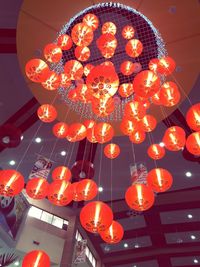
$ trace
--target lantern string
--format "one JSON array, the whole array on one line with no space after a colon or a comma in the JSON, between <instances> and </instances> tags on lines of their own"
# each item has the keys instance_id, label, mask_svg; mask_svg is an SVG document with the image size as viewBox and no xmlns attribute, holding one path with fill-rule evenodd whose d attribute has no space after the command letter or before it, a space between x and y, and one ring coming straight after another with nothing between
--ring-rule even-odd
<instances>
[{"instance_id":1,"label":"lantern string","mask_svg":"<svg viewBox=\"0 0 200 267\"><path fill-rule=\"evenodd\" d=\"M111 209L113 209L113 158L111 157L110 161L111 159L111 176L110 183L111 181L110 188L111 194L110 192L111 196ZM112 141L111 142L112 144Z\"/></svg>"},{"instance_id":2,"label":"lantern string","mask_svg":"<svg viewBox=\"0 0 200 267\"><path fill-rule=\"evenodd\" d=\"M101 174L102 160L102 156L103 150L102 152L103 148L103 145L101 144L100 160L99 169L98 183L98 187L100 187L101 178ZM98 193L98 202L100 199L100 190Z\"/></svg>"},{"instance_id":3,"label":"lantern string","mask_svg":"<svg viewBox=\"0 0 200 267\"><path fill-rule=\"evenodd\" d=\"M131 142L132 150L133 160L135 166L136 164L136 158L135 149L133 143L134 142Z\"/></svg>"}]
</instances>

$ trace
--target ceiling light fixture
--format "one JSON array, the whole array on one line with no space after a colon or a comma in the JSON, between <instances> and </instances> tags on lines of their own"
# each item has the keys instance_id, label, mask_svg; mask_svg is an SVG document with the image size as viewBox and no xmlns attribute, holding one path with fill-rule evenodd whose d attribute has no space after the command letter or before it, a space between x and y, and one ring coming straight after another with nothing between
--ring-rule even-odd
<instances>
[{"instance_id":1,"label":"ceiling light fixture","mask_svg":"<svg viewBox=\"0 0 200 267\"><path fill-rule=\"evenodd\" d=\"M100 186L98 189L99 192L103 192L103 187Z\"/></svg>"},{"instance_id":2,"label":"ceiling light fixture","mask_svg":"<svg viewBox=\"0 0 200 267\"><path fill-rule=\"evenodd\" d=\"M42 139L40 137L36 137L38 138L35 138L35 142L37 143L41 143Z\"/></svg>"},{"instance_id":3,"label":"ceiling light fixture","mask_svg":"<svg viewBox=\"0 0 200 267\"><path fill-rule=\"evenodd\" d=\"M166 145L162 142L161 142L158 144L162 147L164 147Z\"/></svg>"},{"instance_id":4,"label":"ceiling light fixture","mask_svg":"<svg viewBox=\"0 0 200 267\"><path fill-rule=\"evenodd\" d=\"M19 261L17 261L13 264L16 266L19 266Z\"/></svg>"},{"instance_id":5,"label":"ceiling light fixture","mask_svg":"<svg viewBox=\"0 0 200 267\"><path fill-rule=\"evenodd\" d=\"M188 214L187 216L190 220L191 218L192 220L193 216L192 214Z\"/></svg>"},{"instance_id":6,"label":"ceiling light fixture","mask_svg":"<svg viewBox=\"0 0 200 267\"><path fill-rule=\"evenodd\" d=\"M192 240L195 240L196 238L196 236L194 235L192 235L190 236Z\"/></svg>"},{"instance_id":7,"label":"ceiling light fixture","mask_svg":"<svg viewBox=\"0 0 200 267\"><path fill-rule=\"evenodd\" d=\"M192 175L192 173L188 171L188 172L185 173L186 177L191 177Z\"/></svg>"},{"instance_id":8,"label":"ceiling light fixture","mask_svg":"<svg viewBox=\"0 0 200 267\"><path fill-rule=\"evenodd\" d=\"M128 244L126 243L124 243L124 248L128 248Z\"/></svg>"},{"instance_id":9,"label":"ceiling light fixture","mask_svg":"<svg viewBox=\"0 0 200 267\"><path fill-rule=\"evenodd\" d=\"M9 165L13 166L17 163L13 160L11 160L9 163Z\"/></svg>"},{"instance_id":10,"label":"ceiling light fixture","mask_svg":"<svg viewBox=\"0 0 200 267\"><path fill-rule=\"evenodd\" d=\"M194 263L196 264L200 262L196 259L194 259Z\"/></svg>"},{"instance_id":11,"label":"ceiling light fixture","mask_svg":"<svg viewBox=\"0 0 200 267\"><path fill-rule=\"evenodd\" d=\"M60 152L61 156L66 156L67 152L63 150L63 151Z\"/></svg>"}]
</instances>

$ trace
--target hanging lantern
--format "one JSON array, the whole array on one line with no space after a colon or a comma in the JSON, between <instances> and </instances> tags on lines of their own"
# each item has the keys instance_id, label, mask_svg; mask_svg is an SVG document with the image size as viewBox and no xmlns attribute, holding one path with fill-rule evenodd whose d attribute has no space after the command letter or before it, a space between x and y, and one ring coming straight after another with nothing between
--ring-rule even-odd
<instances>
[{"instance_id":1,"label":"hanging lantern","mask_svg":"<svg viewBox=\"0 0 200 267\"><path fill-rule=\"evenodd\" d=\"M80 202L78 201L83 201L83 198L81 194L79 193L78 186L80 182L75 182L71 184L72 197L73 201Z\"/></svg>"},{"instance_id":2,"label":"hanging lantern","mask_svg":"<svg viewBox=\"0 0 200 267\"><path fill-rule=\"evenodd\" d=\"M139 57L143 50L143 44L139 41L141 40L136 39L133 39L129 40L125 47L125 48L127 55L133 58Z\"/></svg>"},{"instance_id":3,"label":"hanging lantern","mask_svg":"<svg viewBox=\"0 0 200 267\"><path fill-rule=\"evenodd\" d=\"M79 61L75 60L71 60L67 61L64 67L64 72L69 76L71 80L77 80L81 79L81 78L83 74L83 67L81 63Z\"/></svg>"},{"instance_id":4,"label":"hanging lantern","mask_svg":"<svg viewBox=\"0 0 200 267\"><path fill-rule=\"evenodd\" d=\"M48 200L53 204L57 206L65 206L69 204L72 200L72 194L71 187L71 183L65 180L55 180L49 185L48 196Z\"/></svg>"},{"instance_id":5,"label":"hanging lantern","mask_svg":"<svg viewBox=\"0 0 200 267\"><path fill-rule=\"evenodd\" d=\"M49 257L44 251L40 250L35 250L26 254L24 258L23 259L22 263L22 267L50 267L50 259Z\"/></svg>"},{"instance_id":6,"label":"hanging lantern","mask_svg":"<svg viewBox=\"0 0 200 267\"><path fill-rule=\"evenodd\" d=\"M111 140L113 138L114 134L114 130L111 124L103 122L99 123L94 127L94 129L95 137L97 141L98 142L102 144L107 142Z\"/></svg>"},{"instance_id":7,"label":"hanging lantern","mask_svg":"<svg viewBox=\"0 0 200 267\"><path fill-rule=\"evenodd\" d=\"M92 28L87 25L88 24L82 23L78 23L72 28L71 35L73 42L78 46L89 46L92 41L93 41L93 37L94 37Z\"/></svg>"},{"instance_id":8,"label":"hanging lantern","mask_svg":"<svg viewBox=\"0 0 200 267\"><path fill-rule=\"evenodd\" d=\"M165 155L165 148L160 146L159 144L153 144L148 148L147 152L150 158L155 159L153 160L158 160L164 157Z\"/></svg>"},{"instance_id":9,"label":"hanging lantern","mask_svg":"<svg viewBox=\"0 0 200 267\"><path fill-rule=\"evenodd\" d=\"M174 106L178 104L180 100L180 94L179 90L177 86L174 82L165 82L162 86L160 92L160 99L163 105L169 107L170 107Z\"/></svg>"},{"instance_id":10,"label":"hanging lantern","mask_svg":"<svg viewBox=\"0 0 200 267\"><path fill-rule=\"evenodd\" d=\"M113 112L115 108L114 101L112 97L108 98L94 98L92 102L92 111L99 117L105 117L109 115Z\"/></svg>"},{"instance_id":11,"label":"hanging lantern","mask_svg":"<svg viewBox=\"0 0 200 267\"><path fill-rule=\"evenodd\" d=\"M158 193L160 192L164 192L166 191L172 186L173 180L171 173L165 169L161 168L157 168L153 169L148 173L147 178L148 185L152 187L153 191Z\"/></svg>"},{"instance_id":12,"label":"hanging lantern","mask_svg":"<svg viewBox=\"0 0 200 267\"><path fill-rule=\"evenodd\" d=\"M18 171L14 170L1 170L0 173L0 195L8 197L12 197L19 194L22 190L24 187L24 177Z\"/></svg>"},{"instance_id":13,"label":"hanging lantern","mask_svg":"<svg viewBox=\"0 0 200 267\"><path fill-rule=\"evenodd\" d=\"M89 48L85 46L86 47L82 46L77 46L75 49L75 56L79 61L83 61L83 62L87 61L90 57L90 50Z\"/></svg>"},{"instance_id":14,"label":"hanging lantern","mask_svg":"<svg viewBox=\"0 0 200 267\"><path fill-rule=\"evenodd\" d=\"M135 118L142 119L145 115L146 111L144 107L140 102L135 101L132 101L128 102L125 106L124 112L125 116L126 116L131 119L137 119Z\"/></svg>"},{"instance_id":15,"label":"hanging lantern","mask_svg":"<svg viewBox=\"0 0 200 267\"><path fill-rule=\"evenodd\" d=\"M54 135L58 138L64 138L66 137L68 132L68 128L69 128L67 124L63 122L58 122L60 123L57 123L54 125L52 130Z\"/></svg>"},{"instance_id":16,"label":"hanging lantern","mask_svg":"<svg viewBox=\"0 0 200 267\"><path fill-rule=\"evenodd\" d=\"M117 144L111 143L109 144L107 144L104 148L104 153L107 158L113 159L118 157L120 153L120 148Z\"/></svg>"},{"instance_id":17,"label":"hanging lantern","mask_svg":"<svg viewBox=\"0 0 200 267\"><path fill-rule=\"evenodd\" d=\"M168 128L165 132L163 139L163 143L164 143L166 148L171 151L178 151L182 149L185 145L186 138L185 137L185 132L181 127L175 126L171 126L173 127Z\"/></svg>"},{"instance_id":18,"label":"hanging lantern","mask_svg":"<svg viewBox=\"0 0 200 267\"><path fill-rule=\"evenodd\" d=\"M94 65L90 64L86 64L84 67L84 75L87 77L90 72L94 67Z\"/></svg>"},{"instance_id":19,"label":"hanging lantern","mask_svg":"<svg viewBox=\"0 0 200 267\"><path fill-rule=\"evenodd\" d=\"M158 91L158 92L154 94L151 98L152 103L156 105L162 105L162 103L160 97L160 91Z\"/></svg>"},{"instance_id":20,"label":"hanging lantern","mask_svg":"<svg viewBox=\"0 0 200 267\"><path fill-rule=\"evenodd\" d=\"M96 122L95 125L92 127L87 129L87 140L92 143L97 143L97 140L95 136L95 128Z\"/></svg>"},{"instance_id":21,"label":"hanging lantern","mask_svg":"<svg viewBox=\"0 0 200 267\"><path fill-rule=\"evenodd\" d=\"M186 147L189 152L194 155L199 156L200 156L200 132L193 132L193 133L189 135L186 141Z\"/></svg>"},{"instance_id":22,"label":"hanging lantern","mask_svg":"<svg viewBox=\"0 0 200 267\"><path fill-rule=\"evenodd\" d=\"M109 228L108 228L104 231L100 233L101 238L107 243L110 244L114 244L119 243L122 239L124 234L124 230L121 224L116 221L113 220L113 221Z\"/></svg>"},{"instance_id":23,"label":"hanging lantern","mask_svg":"<svg viewBox=\"0 0 200 267\"><path fill-rule=\"evenodd\" d=\"M81 123L74 123L69 126L69 128L67 138L67 140L71 142L75 142L83 140L86 136L87 134L86 127Z\"/></svg>"},{"instance_id":24,"label":"hanging lantern","mask_svg":"<svg viewBox=\"0 0 200 267\"><path fill-rule=\"evenodd\" d=\"M122 84L121 84L118 90L118 94L119 93L121 97L127 97L131 96L134 92L133 84L131 83L124 83Z\"/></svg>"},{"instance_id":25,"label":"hanging lantern","mask_svg":"<svg viewBox=\"0 0 200 267\"><path fill-rule=\"evenodd\" d=\"M123 28L122 33L123 38L129 40L133 38L135 33L135 31L133 27L129 25L127 25Z\"/></svg>"},{"instance_id":26,"label":"hanging lantern","mask_svg":"<svg viewBox=\"0 0 200 267\"><path fill-rule=\"evenodd\" d=\"M187 123L190 128L195 131L200 131L200 103L197 103L190 107L191 108L187 111L186 118Z\"/></svg>"},{"instance_id":27,"label":"hanging lantern","mask_svg":"<svg viewBox=\"0 0 200 267\"><path fill-rule=\"evenodd\" d=\"M54 106L49 104L44 104L40 106L37 111L37 114L40 120L46 123L48 123L52 122L56 119L57 115L57 112Z\"/></svg>"},{"instance_id":28,"label":"hanging lantern","mask_svg":"<svg viewBox=\"0 0 200 267\"><path fill-rule=\"evenodd\" d=\"M156 128L157 122L154 116L147 114L149 115L145 115L142 119L140 123L141 130L143 130L145 132L150 132L154 130Z\"/></svg>"},{"instance_id":29,"label":"hanging lantern","mask_svg":"<svg viewBox=\"0 0 200 267\"><path fill-rule=\"evenodd\" d=\"M88 103L91 99L91 95L89 90L88 89L86 84L80 84L76 87L75 91L76 90L78 98L78 100L84 103Z\"/></svg>"},{"instance_id":30,"label":"hanging lantern","mask_svg":"<svg viewBox=\"0 0 200 267\"><path fill-rule=\"evenodd\" d=\"M71 81L70 76L65 73L61 73L60 76L60 87L62 88L66 88L70 87L71 83Z\"/></svg>"},{"instance_id":31,"label":"hanging lantern","mask_svg":"<svg viewBox=\"0 0 200 267\"><path fill-rule=\"evenodd\" d=\"M124 135L128 135L128 136L132 134L134 132L138 130L138 124L137 120L133 119L130 120L126 118L124 118L121 123L120 126L120 128L122 132Z\"/></svg>"},{"instance_id":32,"label":"hanging lantern","mask_svg":"<svg viewBox=\"0 0 200 267\"><path fill-rule=\"evenodd\" d=\"M97 123L93 120L85 120L83 123L87 130L93 128L96 124Z\"/></svg>"},{"instance_id":33,"label":"hanging lantern","mask_svg":"<svg viewBox=\"0 0 200 267\"><path fill-rule=\"evenodd\" d=\"M149 70L154 71L152 72L156 73L159 61L159 59L158 58L154 58L149 61L149 65L147 66L149 66Z\"/></svg>"},{"instance_id":34,"label":"hanging lantern","mask_svg":"<svg viewBox=\"0 0 200 267\"><path fill-rule=\"evenodd\" d=\"M108 34L104 34L99 37L96 42L97 46L101 53L103 57L107 58L111 58L114 54L117 46L117 40L113 34L107 33Z\"/></svg>"},{"instance_id":35,"label":"hanging lantern","mask_svg":"<svg viewBox=\"0 0 200 267\"><path fill-rule=\"evenodd\" d=\"M99 65L102 66L106 66L113 67L113 68L115 72L115 66L112 62L107 60L108 61L105 61Z\"/></svg>"},{"instance_id":36,"label":"hanging lantern","mask_svg":"<svg viewBox=\"0 0 200 267\"><path fill-rule=\"evenodd\" d=\"M151 104L148 99L141 97L135 94L134 96L134 100L138 102L139 102L144 106L145 110L149 109L149 108Z\"/></svg>"},{"instance_id":37,"label":"hanging lantern","mask_svg":"<svg viewBox=\"0 0 200 267\"><path fill-rule=\"evenodd\" d=\"M117 29L116 25L112 22L105 22L102 27L102 34L110 34L115 35L117 30Z\"/></svg>"},{"instance_id":38,"label":"hanging lantern","mask_svg":"<svg viewBox=\"0 0 200 267\"><path fill-rule=\"evenodd\" d=\"M64 180L69 181L71 178L71 172L69 168L64 166L59 166L55 168L52 173L52 179L55 180Z\"/></svg>"},{"instance_id":39,"label":"hanging lantern","mask_svg":"<svg viewBox=\"0 0 200 267\"><path fill-rule=\"evenodd\" d=\"M71 49L71 48L73 44L72 40L70 36L66 34L63 34L59 36L57 41L57 45L61 47L62 50L67 50Z\"/></svg>"},{"instance_id":40,"label":"hanging lantern","mask_svg":"<svg viewBox=\"0 0 200 267\"><path fill-rule=\"evenodd\" d=\"M97 16L91 13L86 14L83 18L83 23L87 24L87 26L91 27L94 32L98 27L99 25L99 20Z\"/></svg>"},{"instance_id":41,"label":"hanging lantern","mask_svg":"<svg viewBox=\"0 0 200 267\"><path fill-rule=\"evenodd\" d=\"M127 204L130 208L135 210L138 211L144 211L149 209L153 206L155 198L154 195L153 191L150 186L148 186L144 184L134 184L128 188L125 195L125 199Z\"/></svg>"},{"instance_id":42,"label":"hanging lantern","mask_svg":"<svg viewBox=\"0 0 200 267\"><path fill-rule=\"evenodd\" d=\"M133 81L133 86L136 94L139 96L146 98L151 97L154 95L159 91L160 87L160 80L158 76L153 73L154 72L147 70L143 70L145 71L142 71L136 75Z\"/></svg>"},{"instance_id":43,"label":"hanging lantern","mask_svg":"<svg viewBox=\"0 0 200 267\"><path fill-rule=\"evenodd\" d=\"M53 71L51 71L44 82L41 83L44 88L51 91L54 90L58 89L59 85L60 87L61 80L60 75L59 75Z\"/></svg>"},{"instance_id":44,"label":"hanging lantern","mask_svg":"<svg viewBox=\"0 0 200 267\"><path fill-rule=\"evenodd\" d=\"M135 131L129 135L129 138L132 143L139 144L143 142L145 140L146 136L145 132L144 132L140 130L136 131Z\"/></svg>"},{"instance_id":45,"label":"hanging lantern","mask_svg":"<svg viewBox=\"0 0 200 267\"><path fill-rule=\"evenodd\" d=\"M43 199L47 196L48 190L49 185L46 179L42 178L40 178L36 177L29 180L26 185L26 192L27 194L30 198L40 200L38 199Z\"/></svg>"},{"instance_id":46,"label":"hanging lantern","mask_svg":"<svg viewBox=\"0 0 200 267\"><path fill-rule=\"evenodd\" d=\"M97 196L98 190L97 184L92 180L90 179L84 179L80 181L78 187L77 185L77 190L78 192L81 196L84 201L89 201L93 199Z\"/></svg>"},{"instance_id":47,"label":"hanging lantern","mask_svg":"<svg viewBox=\"0 0 200 267\"><path fill-rule=\"evenodd\" d=\"M78 97L79 97L76 89L71 89L73 90L68 91L67 98L68 96L68 99L74 102L78 101Z\"/></svg>"},{"instance_id":48,"label":"hanging lantern","mask_svg":"<svg viewBox=\"0 0 200 267\"><path fill-rule=\"evenodd\" d=\"M58 63L62 58L62 49L57 45L53 43L49 44L47 44L44 49L44 56L48 62L53 63Z\"/></svg>"},{"instance_id":49,"label":"hanging lantern","mask_svg":"<svg viewBox=\"0 0 200 267\"><path fill-rule=\"evenodd\" d=\"M166 56L167 57L163 57L160 59L159 60L156 71L161 74L165 75L169 75L170 74L175 70L176 66L176 64L174 60L170 57Z\"/></svg>"},{"instance_id":50,"label":"hanging lantern","mask_svg":"<svg viewBox=\"0 0 200 267\"><path fill-rule=\"evenodd\" d=\"M32 81L37 83L41 83L41 82L45 81L48 75L50 70L49 69L48 65L43 60L39 59L32 59L28 61L25 67L26 76Z\"/></svg>"},{"instance_id":51,"label":"hanging lantern","mask_svg":"<svg viewBox=\"0 0 200 267\"><path fill-rule=\"evenodd\" d=\"M80 213L80 221L83 228L88 231L94 233L105 231L112 223L113 219L113 213L110 207L106 204L100 201L95 201L89 203L83 207Z\"/></svg>"},{"instance_id":52,"label":"hanging lantern","mask_svg":"<svg viewBox=\"0 0 200 267\"><path fill-rule=\"evenodd\" d=\"M133 62L129 61L125 61L121 64L120 69L121 73L126 76L128 76L134 73L134 71L135 67Z\"/></svg>"}]
</instances>

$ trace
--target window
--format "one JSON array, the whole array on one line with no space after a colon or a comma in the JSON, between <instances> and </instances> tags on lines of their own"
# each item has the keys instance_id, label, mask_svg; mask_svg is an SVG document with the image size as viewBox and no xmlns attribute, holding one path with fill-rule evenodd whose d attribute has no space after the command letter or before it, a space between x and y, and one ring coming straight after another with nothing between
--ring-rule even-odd
<instances>
[{"instance_id":1,"label":"window","mask_svg":"<svg viewBox=\"0 0 200 267\"><path fill-rule=\"evenodd\" d=\"M42 213L41 220L50 224L52 223L53 215L47 212L43 211Z\"/></svg>"},{"instance_id":2,"label":"window","mask_svg":"<svg viewBox=\"0 0 200 267\"><path fill-rule=\"evenodd\" d=\"M32 206L29 210L28 214L30 217L34 217L35 218L40 219L42 214L42 210Z\"/></svg>"},{"instance_id":3,"label":"window","mask_svg":"<svg viewBox=\"0 0 200 267\"><path fill-rule=\"evenodd\" d=\"M61 229L62 229L63 225L63 219L60 218L56 216L53 216L53 218L52 225L53 225Z\"/></svg>"}]
</instances>

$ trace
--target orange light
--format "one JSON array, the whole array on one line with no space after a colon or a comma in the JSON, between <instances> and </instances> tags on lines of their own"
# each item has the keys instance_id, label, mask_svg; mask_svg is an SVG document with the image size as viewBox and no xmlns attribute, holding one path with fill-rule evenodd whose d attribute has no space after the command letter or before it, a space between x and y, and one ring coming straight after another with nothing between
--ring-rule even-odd
<instances>
[{"instance_id":1,"label":"orange light","mask_svg":"<svg viewBox=\"0 0 200 267\"><path fill-rule=\"evenodd\" d=\"M117 29L116 25L112 22L105 22L102 27L102 34L110 34L115 35L117 30Z\"/></svg>"},{"instance_id":2,"label":"orange light","mask_svg":"<svg viewBox=\"0 0 200 267\"><path fill-rule=\"evenodd\" d=\"M200 103L198 103L194 105L190 107L191 108L187 111L186 118L187 123L190 128L195 131L200 131Z\"/></svg>"},{"instance_id":3,"label":"orange light","mask_svg":"<svg viewBox=\"0 0 200 267\"><path fill-rule=\"evenodd\" d=\"M49 69L48 65L43 60L39 59L32 59L28 61L25 67L26 76L32 81L37 83L41 83L41 82L45 81L48 75L50 70Z\"/></svg>"},{"instance_id":4,"label":"orange light","mask_svg":"<svg viewBox=\"0 0 200 267\"><path fill-rule=\"evenodd\" d=\"M0 195L8 197L12 197L19 194L22 190L24 187L24 177L18 171L12 170L1 170L0 173Z\"/></svg>"},{"instance_id":5,"label":"orange light","mask_svg":"<svg viewBox=\"0 0 200 267\"><path fill-rule=\"evenodd\" d=\"M126 118L124 118L121 123L120 126L120 128L122 132L124 135L128 135L128 136L132 134L134 132L138 130L138 125L139 127L137 120L132 119L130 120Z\"/></svg>"},{"instance_id":6,"label":"orange light","mask_svg":"<svg viewBox=\"0 0 200 267\"><path fill-rule=\"evenodd\" d=\"M94 65L90 64L86 64L84 67L84 75L87 77L90 72L94 67Z\"/></svg>"},{"instance_id":7,"label":"orange light","mask_svg":"<svg viewBox=\"0 0 200 267\"><path fill-rule=\"evenodd\" d=\"M175 126L171 126L173 127L168 128L165 132L163 139L163 143L164 143L166 148L171 151L178 151L182 149L185 145L186 138L185 137L185 132L181 127Z\"/></svg>"},{"instance_id":8,"label":"orange light","mask_svg":"<svg viewBox=\"0 0 200 267\"><path fill-rule=\"evenodd\" d=\"M163 105L169 107L171 107L177 105L180 100L180 94L179 90L177 86L174 82L165 82L162 86L160 92L160 99Z\"/></svg>"},{"instance_id":9,"label":"orange light","mask_svg":"<svg viewBox=\"0 0 200 267\"><path fill-rule=\"evenodd\" d=\"M99 25L99 21L97 16L91 13L86 14L83 18L83 23L87 24L90 28L91 27L93 31L97 29Z\"/></svg>"},{"instance_id":10,"label":"orange light","mask_svg":"<svg viewBox=\"0 0 200 267\"><path fill-rule=\"evenodd\" d=\"M129 61L125 61L121 64L120 69L121 73L124 75L128 76L134 73L135 67L133 62Z\"/></svg>"},{"instance_id":11,"label":"orange light","mask_svg":"<svg viewBox=\"0 0 200 267\"><path fill-rule=\"evenodd\" d=\"M49 104L44 104L40 106L37 111L37 114L40 120L46 123L48 123L52 122L56 119L57 115L57 112L54 106Z\"/></svg>"},{"instance_id":12,"label":"orange light","mask_svg":"<svg viewBox=\"0 0 200 267\"><path fill-rule=\"evenodd\" d=\"M140 123L141 130L143 130L145 132L149 132L153 131L156 127L157 126L157 122L154 116L152 115L148 115L150 114L146 115L142 118L142 119Z\"/></svg>"},{"instance_id":13,"label":"orange light","mask_svg":"<svg viewBox=\"0 0 200 267\"><path fill-rule=\"evenodd\" d=\"M134 92L134 88L132 83L124 83L122 84L121 84L118 90L118 94L119 93L121 97L127 97L131 96Z\"/></svg>"},{"instance_id":14,"label":"orange light","mask_svg":"<svg viewBox=\"0 0 200 267\"><path fill-rule=\"evenodd\" d=\"M90 44L93 40L94 35L93 34L92 28L87 25L88 24L82 23L78 23L72 28L71 35L73 42L78 46L89 46Z\"/></svg>"},{"instance_id":15,"label":"orange light","mask_svg":"<svg viewBox=\"0 0 200 267\"><path fill-rule=\"evenodd\" d=\"M111 97L109 98L93 98L92 105L92 111L99 117L105 117L109 115L113 112L115 107L113 98Z\"/></svg>"},{"instance_id":16,"label":"orange light","mask_svg":"<svg viewBox=\"0 0 200 267\"><path fill-rule=\"evenodd\" d=\"M101 53L103 57L107 58L111 58L114 54L117 46L117 40L113 34L107 33L108 34L104 34L99 37L96 42L97 46Z\"/></svg>"},{"instance_id":17,"label":"orange light","mask_svg":"<svg viewBox=\"0 0 200 267\"><path fill-rule=\"evenodd\" d=\"M67 61L64 67L64 72L69 76L71 80L76 80L81 79L81 78L83 74L83 67L81 63L79 61L75 60L71 60Z\"/></svg>"},{"instance_id":18,"label":"orange light","mask_svg":"<svg viewBox=\"0 0 200 267\"><path fill-rule=\"evenodd\" d=\"M117 144L111 143L109 144L107 144L104 148L104 153L107 158L113 159L118 157L120 153L120 148Z\"/></svg>"},{"instance_id":19,"label":"orange light","mask_svg":"<svg viewBox=\"0 0 200 267\"><path fill-rule=\"evenodd\" d=\"M77 185L77 190L80 195L84 201L89 201L95 198L98 192L98 188L96 183L93 180L89 179L84 179L80 181L78 187Z\"/></svg>"},{"instance_id":20,"label":"orange light","mask_svg":"<svg viewBox=\"0 0 200 267\"><path fill-rule=\"evenodd\" d=\"M67 137L66 137L68 141L73 142L75 142L83 140L86 136L87 132L86 131L86 127L81 123L74 123L70 125L69 128Z\"/></svg>"},{"instance_id":21,"label":"orange light","mask_svg":"<svg viewBox=\"0 0 200 267\"><path fill-rule=\"evenodd\" d=\"M158 160L164 157L165 155L165 148L160 146L159 144L153 144L148 148L147 152L150 158L155 159L153 160Z\"/></svg>"},{"instance_id":22,"label":"orange light","mask_svg":"<svg viewBox=\"0 0 200 267\"><path fill-rule=\"evenodd\" d=\"M77 46L75 49L75 56L79 61L83 61L83 62L87 61L90 57L90 50L89 48L85 46L86 47L82 46Z\"/></svg>"},{"instance_id":23,"label":"orange light","mask_svg":"<svg viewBox=\"0 0 200 267\"><path fill-rule=\"evenodd\" d=\"M71 49L71 48L73 44L72 40L70 36L66 34L62 34L64 35L60 35L58 38L57 45L61 47L62 50L67 50Z\"/></svg>"},{"instance_id":24,"label":"orange light","mask_svg":"<svg viewBox=\"0 0 200 267\"><path fill-rule=\"evenodd\" d=\"M55 63L59 62L62 58L62 49L57 45L53 43L49 44L47 44L44 49L44 56L48 62L49 61L51 63Z\"/></svg>"},{"instance_id":25,"label":"orange light","mask_svg":"<svg viewBox=\"0 0 200 267\"><path fill-rule=\"evenodd\" d=\"M52 130L54 135L58 138L65 138L67 136L68 130L68 126L67 124L63 122L58 122L60 123L57 123L54 125Z\"/></svg>"},{"instance_id":26,"label":"orange light","mask_svg":"<svg viewBox=\"0 0 200 267\"><path fill-rule=\"evenodd\" d=\"M107 243L111 244L115 244L120 242L122 239L124 234L124 230L121 224L116 221L113 221L110 227L108 228L104 231L100 233L101 238Z\"/></svg>"},{"instance_id":27,"label":"orange light","mask_svg":"<svg viewBox=\"0 0 200 267\"><path fill-rule=\"evenodd\" d=\"M61 78L60 83L60 87L65 88L66 88L70 87L71 83L71 81L70 76L65 73L61 73L60 76L60 80Z\"/></svg>"},{"instance_id":28,"label":"orange light","mask_svg":"<svg viewBox=\"0 0 200 267\"><path fill-rule=\"evenodd\" d=\"M189 152L194 155L199 156L200 156L200 132L195 132L191 134L190 134L187 139L186 142L186 147Z\"/></svg>"},{"instance_id":29,"label":"orange light","mask_svg":"<svg viewBox=\"0 0 200 267\"><path fill-rule=\"evenodd\" d=\"M137 39L132 39L130 40L129 40L125 47L125 48L127 55L133 58L139 57L143 50L143 46L141 42Z\"/></svg>"},{"instance_id":30,"label":"orange light","mask_svg":"<svg viewBox=\"0 0 200 267\"><path fill-rule=\"evenodd\" d=\"M71 187L71 183L65 180L55 180L50 184L48 192L48 200L53 204L57 206L65 206L69 204L72 200L72 194Z\"/></svg>"},{"instance_id":31,"label":"orange light","mask_svg":"<svg viewBox=\"0 0 200 267\"><path fill-rule=\"evenodd\" d=\"M111 124L102 122L97 124L94 127L95 139L96 137L97 142L101 143L101 144L105 143L109 141L113 138L114 134L114 130Z\"/></svg>"},{"instance_id":32,"label":"orange light","mask_svg":"<svg viewBox=\"0 0 200 267\"><path fill-rule=\"evenodd\" d=\"M44 82L41 83L44 88L51 91L54 90L58 89L58 88L60 85L61 80L60 75L59 75L53 71L51 71Z\"/></svg>"},{"instance_id":33,"label":"orange light","mask_svg":"<svg viewBox=\"0 0 200 267\"><path fill-rule=\"evenodd\" d=\"M166 56L167 57L163 57L160 59L159 60L156 71L161 74L165 75L169 75L170 74L175 70L176 66L176 64L174 60L170 57Z\"/></svg>"},{"instance_id":34,"label":"orange light","mask_svg":"<svg viewBox=\"0 0 200 267\"><path fill-rule=\"evenodd\" d=\"M129 25L127 25L123 28L122 33L123 38L130 40L131 39L134 37L135 31L133 27Z\"/></svg>"},{"instance_id":35,"label":"orange light","mask_svg":"<svg viewBox=\"0 0 200 267\"><path fill-rule=\"evenodd\" d=\"M35 199L44 199L47 195L49 185L46 179L42 178L35 177L37 178L33 178L27 182L26 187L26 192L29 197Z\"/></svg>"},{"instance_id":36,"label":"orange light","mask_svg":"<svg viewBox=\"0 0 200 267\"><path fill-rule=\"evenodd\" d=\"M135 101L131 101L129 102L125 105L125 107L124 114L129 118L134 119L136 118L141 119L145 116L146 110L143 105L139 102Z\"/></svg>"},{"instance_id":37,"label":"orange light","mask_svg":"<svg viewBox=\"0 0 200 267\"><path fill-rule=\"evenodd\" d=\"M59 166L55 168L52 173L52 179L55 180L64 180L69 181L71 178L71 172L69 168L64 166Z\"/></svg>"},{"instance_id":38,"label":"orange light","mask_svg":"<svg viewBox=\"0 0 200 267\"><path fill-rule=\"evenodd\" d=\"M143 142L145 140L146 136L145 132L144 132L140 130L136 131L135 131L129 135L129 138L132 143L139 144Z\"/></svg>"},{"instance_id":39,"label":"orange light","mask_svg":"<svg viewBox=\"0 0 200 267\"><path fill-rule=\"evenodd\" d=\"M148 173L147 178L148 185L152 187L152 189L156 192L164 192L168 190L172 186L173 180L171 173L165 169L161 168L156 168L154 169L153 169Z\"/></svg>"},{"instance_id":40,"label":"orange light","mask_svg":"<svg viewBox=\"0 0 200 267\"><path fill-rule=\"evenodd\" d=\"M35 250L26 254L24 258L23 259L22 263L22 267L41 267L45 266L46 267L50 267L50 259L49 257L44 251L40 250Z\"/></svg>"}]
</instances>

